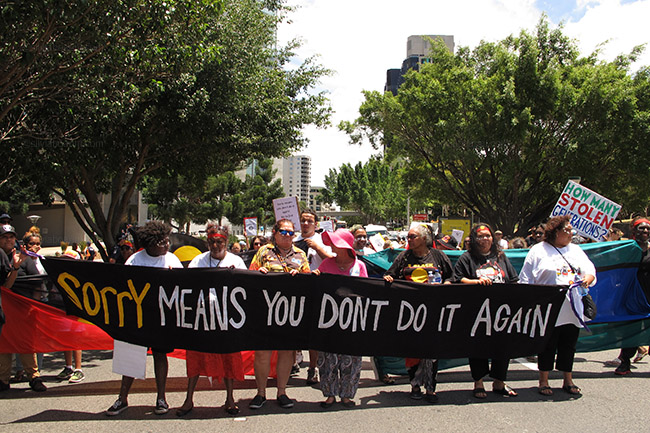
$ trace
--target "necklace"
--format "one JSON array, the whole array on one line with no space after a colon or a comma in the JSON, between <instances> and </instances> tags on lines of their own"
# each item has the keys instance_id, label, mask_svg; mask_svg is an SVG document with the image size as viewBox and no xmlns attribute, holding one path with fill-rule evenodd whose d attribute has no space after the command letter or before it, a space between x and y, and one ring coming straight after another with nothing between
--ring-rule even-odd
<instances>
[{"instance_id":1,"label":"necklace","mask_svg":"<svg viewBox=\"0 0 650 433\"><path fill-rule=\"evenodd\" d=\"M223 259L214 259L217 260L216 265L213 266L212 261L213 263L213 258L210 253L209 258L209 267L214 267L218 268L222 260Z\"/></svg>"}]
</instances>

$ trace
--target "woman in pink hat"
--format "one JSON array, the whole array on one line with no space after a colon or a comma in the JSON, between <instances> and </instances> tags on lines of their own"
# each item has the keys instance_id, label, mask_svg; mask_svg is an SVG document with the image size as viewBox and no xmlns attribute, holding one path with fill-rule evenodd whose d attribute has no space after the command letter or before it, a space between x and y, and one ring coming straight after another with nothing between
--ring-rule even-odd
<instances>
[{"instance_id":1,"label":"woman in pink hat","mask_svg":"<svg viewBox=\"0 0 650 433\"><path fill-rule=\"evenodd\" d=\"M340 396L343 407L353 407L356 403L351 399L355 396L359 383L362 361L361 356L357 356L331 353L319 351L317 367L321 375L320 381L322 394L327 398L320 404L324 408L330 408L336 401L336 395ZM331 248L336 257L325 259L318 268L320 272L333 274L362 277L368 277L365 264L357 259L353 246L355 238L348 229L340 229L334 232L323 232L322 237L323 243Z\"/></svg>"}]
</instances>

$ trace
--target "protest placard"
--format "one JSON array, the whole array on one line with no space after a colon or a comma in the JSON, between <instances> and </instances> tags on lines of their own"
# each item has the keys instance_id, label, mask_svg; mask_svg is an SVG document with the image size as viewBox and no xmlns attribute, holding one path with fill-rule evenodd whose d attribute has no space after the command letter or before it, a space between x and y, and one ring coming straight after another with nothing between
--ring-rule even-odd
<instances>
[{"instance_id":1,"label":"protest placard","mask_svg":"<svg viewBox=\"0 0 650 433\"><path fill-rule=\"evenodd\" d=\"M258 230L257 217L246 217L248 218L244 218L244 222L245 232L246 236L253 236L257 235Z\"/></svg>"},{"instance_id":2,"label":"protest placard","mask_svg":"<svg viewBox=\"0 0 650 433\"><path fill-rule=\"evenodd\" d=\"M551 213L551 217L568 214L571 218L570 223L579 235L590 238L597 241L603 241L609 229L619 213L621 206L616 203L581 185L571 180L569 180Z\"/></svg>"},{"instance_id":3,"label":"protest placard","mask_svg":"<svg viewBox=\"0 0 650 433\"><path fill-rule=\"evenodd\" d=\"M288 219L293 222L295 230L300 231L300 214L299 205L297 197L285 197L273 200L274 213L276 220L284 219Z\"/></svg>"}]
</instances>

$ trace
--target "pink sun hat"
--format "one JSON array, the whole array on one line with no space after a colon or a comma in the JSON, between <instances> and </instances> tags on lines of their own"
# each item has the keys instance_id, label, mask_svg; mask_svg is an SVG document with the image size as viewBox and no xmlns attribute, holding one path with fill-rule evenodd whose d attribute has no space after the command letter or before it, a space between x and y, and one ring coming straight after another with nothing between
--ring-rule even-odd
<instances>
[{"instance_id":1,"label":"pink sun hat","mask_svg":"<svg viewBox=\"0 0 650 433\"><path fill-rule=\"evenodd\" d=\"M322 235L323 243L327 246L335 246L342 249L348 249L352 251L356 254L353 247L354 239L354 235L347 229L339 229L334 232L325 231Z\"/></svg>"}]
</instances>

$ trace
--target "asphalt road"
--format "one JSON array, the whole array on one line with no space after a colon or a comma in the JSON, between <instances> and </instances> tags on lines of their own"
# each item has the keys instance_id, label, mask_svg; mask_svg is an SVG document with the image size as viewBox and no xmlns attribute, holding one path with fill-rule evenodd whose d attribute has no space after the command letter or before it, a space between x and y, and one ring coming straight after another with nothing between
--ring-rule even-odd
<instances>
[{"instance_id":1,"label":"asphalt road","mask_svg":"<svg viewBox=\"0 0 650 433\"><path fill-rule=\"evenodd\" d=\"M83 364L86 380L78 384L56 381L55 376L63 367L62 354L46 354L43 372L48 391L41 393L32 392L26 383L13 384L10 390L0 393L0 431L14 432L33 431L64 432L168 431L289 432L346 432L351 431L400 432L416 431L465 432L591 432L650 431L649 423L650 403L646 395L650 369L648 357L633 366L633 374L619 378L602 363L617 356L618 350L577 354L574 378L583 391L583 396L573 398L561 390L561 376L558 372L551 374L554 397L544 397L537 393L537 373L534 366L512 361L508 383L520 393L517 398L507 398L489 392L486 400L475 400L471 394L472 383L468 367L464 366L440 372L438 391L440 402L436 405L410 400L407 394L410 388L406 377L398 377L395 385L385 385L375 380L370 361L365 357L359 390L355 399L358 405L350 410L338 404L327 410L318 405L323 398L318 388L305 386L306 368L290 381L288 395L298 401L291 410L279 408L271 398L261 410L249 410L248 404L255 394L255 383L252 377L237 385L235 396L242 410L237 417L227 415L222 406L226 399L222 383L212 389L206 378L201 378L195 396L195 409L183 419L176 418L174 409L183 403L186 383L184 360L171 359L167 399L172 408L167 415L154 416L155 384L153 378L136 382L129 398L130 408L118 416L109 418L103 413L117 397L120 377L111 372L111 351L84 351ZM147 375L153 377L153 362L149 356ZM267 396L274 397L275 388L270 388Z\"/></svg>"}]
</instances>

